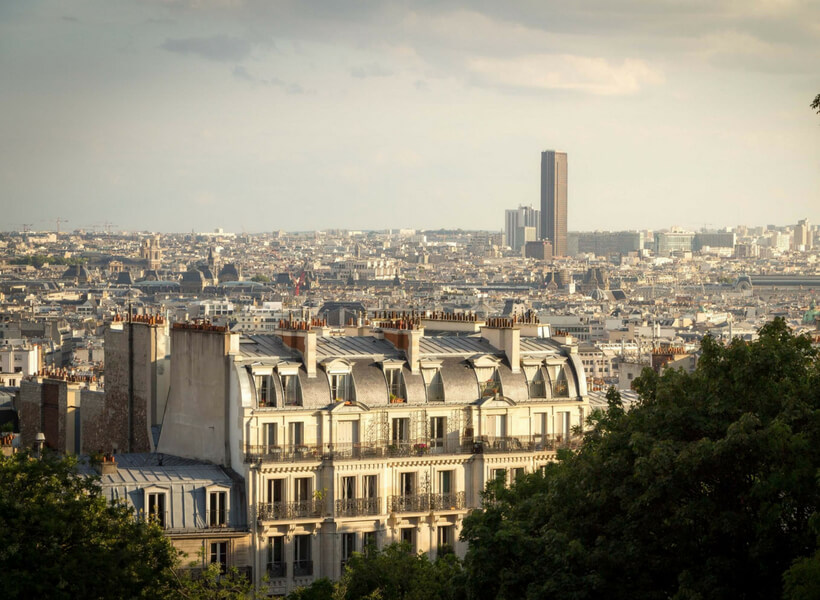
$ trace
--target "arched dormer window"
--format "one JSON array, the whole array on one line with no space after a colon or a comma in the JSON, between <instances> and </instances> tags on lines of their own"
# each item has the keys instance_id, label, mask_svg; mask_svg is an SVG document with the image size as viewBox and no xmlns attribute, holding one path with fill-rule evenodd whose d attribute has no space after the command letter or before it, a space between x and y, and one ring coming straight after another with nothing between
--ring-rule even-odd
<instances>
[{"instance_id":1,"label":"arched dormer window","mask_svg":"<svg viewBox=\"0 0 820 600\"><path fill-rule=\"evenodd\" d=\"M479 396L481 398L503 393L500 377L498 371L498 359L490 356L482 356L471 361L476 375L479 391Z\"/></svg>"},{"instance_id":2,"label":"arched dormer window","mask_svg":"<svg viewBox=\"0 0 820 600\"><path fill-rule=\"evenodd\" d=\"M354 382L352 372L352 366L349 362L342 360L332 360L324 364L328 378L330 389L330 397L332 402L351 402L356 400L356 395Z\"/></svg>"},{"instance_id":3,"label":"arched dormer window","mask_svg":"<svg viewBox=\"0 0 820 600\"><path fill-rule=\"evenodd\" d=\"M385 378L388 394L388 399L390 403L403 403L407 401L407 393L402 369L404 365L404 361L394 360L385 360L381 364Z\"/></svg>"},{"instance_id":4,"label":"arched dormer window","mask_svg":"<svg viewBox=\"0 0 820 600\"><path fill-rule=\"evenodd\" d=\"M445 393L443 379L441 373L441 360L424 360L420 362L422 378L425 386L426 397L428 402L444 402L445 398Z\"/></svg>"},{"instance_id":5,"label":"arched dormer window","mask_svg":"<svg viewBox=\"0 0 820 600\"><path fill-rule=\"evenodd\" d=\"M543 369L537 367L532 377L528 382L528 387L529 397L535 399L544 399L547 397L546 386L546 380L544 374Z\"/></svg>"},{"instance_id":6,"label":"arched dormer window","mask_svg":"<svg viewBox=\"0 0 820 600\"><path fill-rule=\"evenodd\" d=\"M277 370L280 380L283 394L282 403L285 406L302 406L302 399L301 386L298 373L299 371L299 365L295 363L281 363L277 366Z\"/></svg>"},{"instance_id":7,"label":"arched dormer window","mask_svg":"<svg viewBox=\"0 0 820 600\"><path fill-rule=\"evenodd\" d=\"M559 372L557 377L552 387L552 395L557 398L562 397L564 398L569 397L569 386L565 370L563 367Z\"/></svg>"}]
</instances>

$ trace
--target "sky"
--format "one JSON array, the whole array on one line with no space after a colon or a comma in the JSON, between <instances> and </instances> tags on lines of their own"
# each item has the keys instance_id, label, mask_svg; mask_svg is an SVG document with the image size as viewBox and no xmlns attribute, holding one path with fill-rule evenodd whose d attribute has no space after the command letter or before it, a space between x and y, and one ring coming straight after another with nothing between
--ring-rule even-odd
<instances>
[{"instance_id":1,"label":"sky","mask_svg":"<svg viewBox=\"0 0 820 600\"><path fill-rule=\"evenodd\" d=\"M62 231L109 226L115 230L260 232L286 230L417 228L503 229L505 209L540 203L540 151L552 149L568 152L569 230L689 228L796 223L801 217L820 224L820 117L808 106L820 90L820 2L813 0L504 0L385 2L374 0L0 0L0 229L54 230L59 217Z\"/></svg>"}]
</instances>

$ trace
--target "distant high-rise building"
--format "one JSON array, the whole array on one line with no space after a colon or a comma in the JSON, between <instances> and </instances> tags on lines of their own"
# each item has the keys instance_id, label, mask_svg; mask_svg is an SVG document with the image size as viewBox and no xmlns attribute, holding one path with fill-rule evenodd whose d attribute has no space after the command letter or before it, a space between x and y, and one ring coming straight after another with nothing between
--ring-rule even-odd
<instances>
[{"instance_id":1,"label":"distant high-rise building","mask_svg":"<svg viewBox=\"0 0 820 600\"><path fill-rule=\"evenodd\" d=\"M520 250L524 243L531 240L524 239L526 234L521 231L526 228L531 227L535 228L535 239L541 239L541 222L540 211L530 206L519 206L518 209L505 210L505 244L514 250Z\"/></svg>"},{"instance_id":2,"label":"distant high-rise building","mask_svg":"<svg viewBox=\"0 0 820 600\"><path fill-rule=\"evenodd\" d=\"M801 219L795 227L793 238L793 249L799 251L806 251L811 250L813 246L812 231L807 219Z\"/></svg>"},{"instance_id":3,"label":"distant high-rise building","mask_svg":"<svg viewBox=\"0 0 820 600\"><path fill-rule=\"evenodd\" d=\"M567 153L549 150L541 153L541 239L548 240L552 243L553 252L555 256L567 256Z\"/></svg>"}]
</instances>

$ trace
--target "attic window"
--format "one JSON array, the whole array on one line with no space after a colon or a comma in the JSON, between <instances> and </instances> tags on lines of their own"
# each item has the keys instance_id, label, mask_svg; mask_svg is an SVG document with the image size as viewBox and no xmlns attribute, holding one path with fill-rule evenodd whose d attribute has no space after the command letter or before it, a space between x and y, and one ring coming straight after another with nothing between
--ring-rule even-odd
<instances>
[{"instance_id":1,"label":"attic window","mask_svg":"<svg viewBox=\"0 0 820 600\"><path fill-rule=\"evenodd\" d=\"M479 398L487 397L502 393L502 389L499 375L496 367L474 367L475 372L479 388Z\"/></svg>"},{"instance_id":2,"label":"attic window","mask_svg":"<svg viewBox=\"0 0 820 600\"><path fill-rule=\"evenodd\" d=\"M389 367L385 367L384 371L385 379L387 384L388 396L391 403L401 402L405 402L407 397L403 374L401 368Z\"/></svg>"}]
</instances>

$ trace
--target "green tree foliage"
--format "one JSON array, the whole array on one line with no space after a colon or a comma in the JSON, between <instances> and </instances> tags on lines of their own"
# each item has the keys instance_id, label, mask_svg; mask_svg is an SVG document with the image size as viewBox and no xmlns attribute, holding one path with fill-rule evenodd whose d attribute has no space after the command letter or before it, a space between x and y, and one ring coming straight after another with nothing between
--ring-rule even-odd
<instances>
[{"instance_id":1,"label":"green tree foliage","mask_svg":"<svg viewBox=\"0 0 820 600\"><path fill-rule=\"evenodd\" d=\"M577 453L565 452L542 473L527 475L510 488L493 481L485 494L485 507L466 518L462 536L470 545L465 562L470 599L563 598L657 599L758 598L808 599L817 588L818 565L816 524L820 497L820 361L808 338L793 336L781 319L764 327L755 343L736 341L725 347L706 337L698 368L693 374L670 370L659 376L648 370L634 383L642 402L625 413L616 392L608 393L609 410L593 413L583 447Z\"/></svg>"},{"instance_id":2,"label":"green tree foliage","mask_svg":"<svg viewBox=\"0 0 820 600\"><path fill-rule=\"evenodd\" d=\"M346 566L342 578L334 584L325 579L318 580L310 586L296 590L288 596L288 600L457 600L465 597L462 565L453 553L446 553L433 562L424 554L415 554L407 544L393 544L380 551L370 548L361 554L355 553Z\"/></svg>"},{"instance_id":3,"label":"green tree foliage","mask_svg":"<svg viewBox=\"0 0 820 600\"><path fill-rule=\"evenodd\" d=\"M58 256L39 254L35 254L12 259L10 264L19 265L29 265L39 269L45 264L56 265L76 265L83 264L84 260L78 257L70 258L66 258Z\"/></svg>"},{"instance_id":4,"label":"green tree foliage","mask_svg":"<svg viewBox=\"0 0 820 600\"><path fill-rule=\"evenodd\" d=\"M819 115L820 113L820 94L818 94L814 99L810 106L811 108L816 110Z\"/></svg>"},{"instance_id":5,"label":"green tree foliage","mask_svg":"<svg viewBox=\"0 0 820 600\"><path fill-rule=\"evenodd\" d=\"M176 560L176 553L157 525L137 521L130 510L121 505L113 505L100 495L97 483L93 479L76 476L74 459L59 459L48 455L41 460L32 460L26 453L0 458L0 571L4 598L92 599L167 598L174 587L171 568Z\"/></svg>"}]
</instances>

